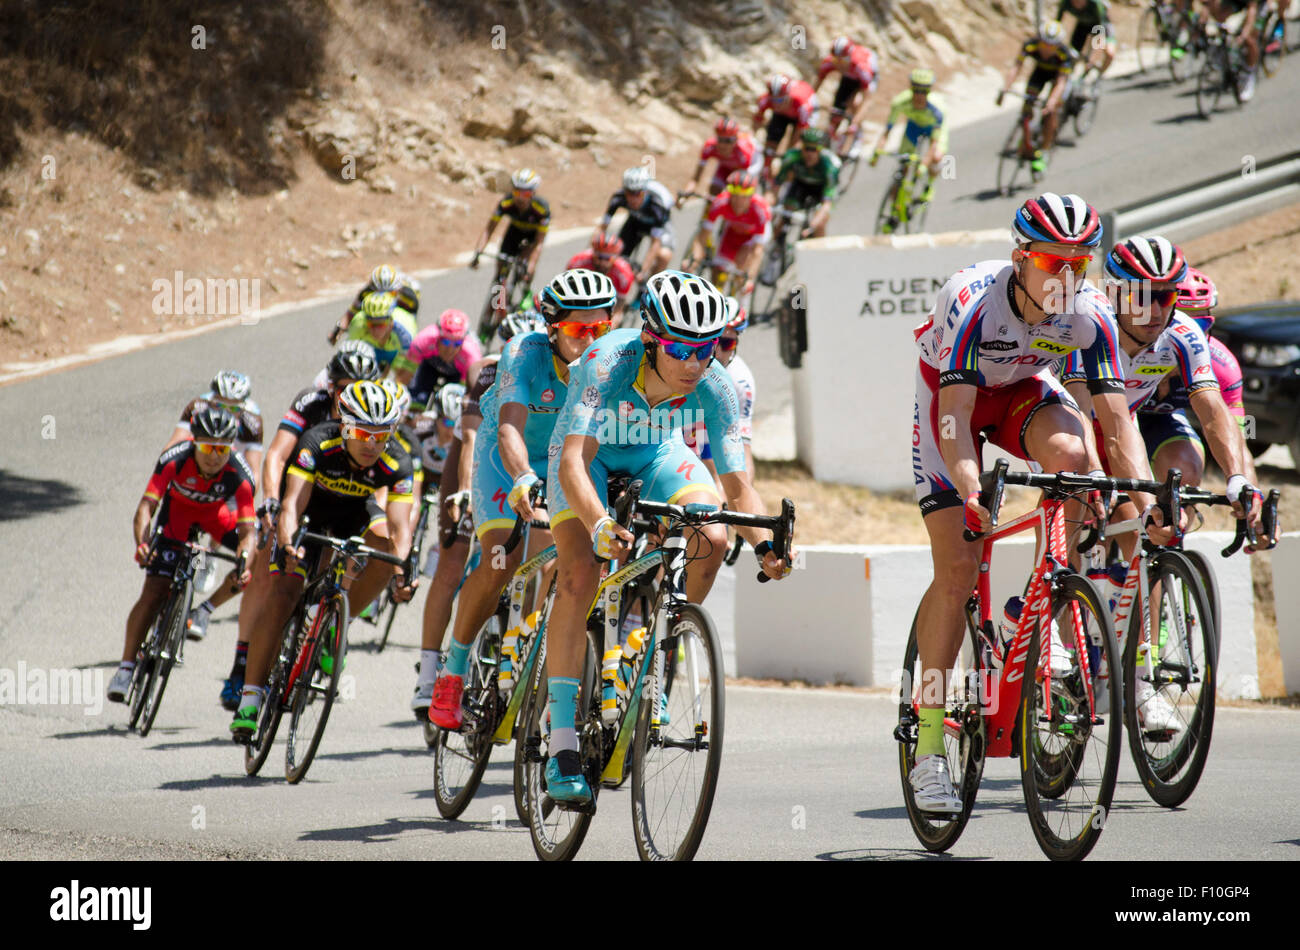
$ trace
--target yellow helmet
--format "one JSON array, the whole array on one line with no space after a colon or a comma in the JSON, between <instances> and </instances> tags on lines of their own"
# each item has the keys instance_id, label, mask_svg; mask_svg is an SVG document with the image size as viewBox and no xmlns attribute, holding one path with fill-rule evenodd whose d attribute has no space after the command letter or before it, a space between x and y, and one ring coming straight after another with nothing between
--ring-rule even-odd
<instances>
[{"instance_id":1,"label":"yellow helmet","mask_svg":"<svg viewBox=\"0 0 1300 950\"><path fill-rule=\"evenodd\" d=\"M909 79L911 87L915 91L928 91L933 85L935 80L935 76L932 70L924 68L916 68L910 74Z\"/></svg>"},{"instance_id":2,"label":"yellow helmet","mask_svg":"<svg viewBox=\"0 0 1300 950\"><path fill-rule=\"evenodd\" d=\"M373 321L386 320L391 320L396 306L396 296L391 293L372 293L366 295L363 301L362 310L367 320Z\"/></svg>"}]
</instances>

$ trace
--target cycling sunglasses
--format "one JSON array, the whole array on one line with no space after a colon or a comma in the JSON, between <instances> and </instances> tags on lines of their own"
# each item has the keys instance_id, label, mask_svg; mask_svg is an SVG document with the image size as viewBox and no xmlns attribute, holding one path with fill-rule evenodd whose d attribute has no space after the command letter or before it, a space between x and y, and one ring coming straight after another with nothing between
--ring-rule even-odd
<instances>
[{"instance_id":1,"label":"cycling sunglasses","mask_svg":"<svg viewBox=\"0 0 1300 950\"><path fill-rule=\"evenodd\" d=\"M225 442L217 442L197 441L196 439L195 446L196 452L209 456L216 456L224 454L230 451L232 447L231 443Z\"/></svg>"},{"instance_id":2,"label":"cycling sunglasses","mask_svg":"<svg viewBox=\"0 0 1300 950\"><path fill-rule=\"evenodd\" d=\"M738 141L738 136L719 136L716 140L718 144L734 144Z\"/></svg>"},{"instance_id":3,"label":"cycling sunglasses","mask_svg":"<svg viewBox=\"0 0 1300 950\"><path fill-rule=\"evenodd\" d=\"M1058 274L1068 267L1077 276L1085 276L1092 259L1092 255L1085 255L1073 257L1065 257L1044 252L1030 251L1022 251L1024 255L1036 269L1053 274Z\"/></svg>"},{"instance_id":4,"label":"cycling sunglasses","mask_svg":"<svg viewBox=\"0 0 1300 950\"><path fill-rule=\"evenodd\" d=\"M592 322L568 321L561 321L551 325L557 329L566 336L577 339L589 338L596 339L600 338L611 330L611 319Z\"/></svg>"},{"instance_id":5,"label":"cycling sunglasses","mask_svg":"<svg viewBox=\"0 0 1300 950\"><path fill-rule=\"evenodd\" d=\"M393 428L387 427L376 430L345 422L342 426L342 437L346 440L354 440L374 444L382 445L387 443L393 433Z\"/></svg>"},{"instance_id":6,"label":"cycling sunglasses","mask_svg":"<svg viewBox=\"0 0 1300 950\"><path fill-rule=\"evenodd\" d=\"M1144 286L1140 286L1130 291L1128 297L1130 305L1140 308L1147 308L1153 302L1164 308L1169 308L1175 303L1178 293L1177 289L1154 290Z\"/></svg>"},{"instance_id":7,"label":"cycling sunglasses","mask_svg":"<svg viewBox=\"0 0 1300 950\"><path fill-rule=\"evenodd\" d=\"M535 192L534 190L528 189L512 189L512 196L518 199L531 199Z\"/></svg>"},{"instance_id":8,"label":"cycling sunglasses","mask_svg":"<svg viewBox=\"0 0 1300 950\"><path fill-rule=\"evenodd\" d=\"M616 256L613 254L597 253L593 255L593 259L598 262L607 263L613 261Z\"/></svg>"},{"instance_id":9,"label":"cycling sunglasses","mask_svg":"<svg viewBox=\"0 0 1300 950\"><path fill-rule=\"evenodd\" d=\"M664 353L675 360L685 361L693 357L697 359L702 363L706 363L711 360L719 343L718 339L697 343L690 343L666 339L646 329L646 332L660 345Z\"/></svg>"},{"instance_id":10,"label":"cycling sunglasses","mask_svg":"<svg viewBox=\"0 0 1300 950\"><path fill-rule=\"evenodd\" d=\"M735 349L739 342L739 337L733 338L721 337L717 341L719 351L729 352Z\"/></svg>"},{"instance_id":11,"label":"cycling sunglasses","mask_svg":"<svg viewBox=\"0 0 1300 950\"><path fill-rule=\"evenodd\" d=\"M733 195L744 196L753 195L755 192L755 187L745 187L738 185L729 184L727 187L728 192Z\"/></svg>"},{"instance_id":12,"label":"cycling sunglasses","mask_svg":"<svg viewBox=\"0 0 1300 950\"><path fill-rule=\"evenodd\" d=\"M440 336L438 342L440 346L446 346L456 348L462 347L465 342L464 338L458 339L454 339Z\"/></svg>"}]
</instances>

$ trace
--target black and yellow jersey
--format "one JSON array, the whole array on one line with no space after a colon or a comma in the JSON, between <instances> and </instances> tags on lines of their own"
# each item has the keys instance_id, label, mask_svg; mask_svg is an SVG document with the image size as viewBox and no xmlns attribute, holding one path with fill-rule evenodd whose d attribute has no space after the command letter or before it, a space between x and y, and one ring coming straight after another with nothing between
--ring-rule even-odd
<instances>
[{"instance_id":1,"label":"black and yellow jersey","mask_svg":"<svg viewBox=\"0 0 1300 950\"><path fill-rule=\"evenodd\" d=\"M1017 64L1021 63L1027 58L1031 58L1034 62L1036 70L1059 73L1070 69L1078 58L1078 54L1063 42L1059 45L1052 44L1036 37L1024 42L1017 58Z\"/></svg>"},{"instance_id":2,"label":"black and yellow jersey","mask_svg":"<svg viewBox=\"0 0 1300 950\"><path fill-rule=\"evenodd\" d=\"M525 231L534 232L539 236L546 233L549 227L551 214L548 203L542 197L535 197L523 208L518 207L510 194L499 201L494 210L491 220L494 224L504 217L509 218L509 227Z\"/></svg>"},{"instance_id":3,"label":"black and yellow jersey","mask_svg":"<svg viewBox=\"0 0 1300 950\"><path fill-rule=\"evenodd\" d=\"M373 467L362 468L355 464L347 454L341 434L341 423L330 419L307 430L298 441L287 475L308 481L313 488L304 514L316 522L333 523L344 515L364 512L367 500L381 487L388 488L388 502L411 502L413 498L413 468L410 456L397 439L390 439L384 453Z\"/></svg>"}]
</instances>

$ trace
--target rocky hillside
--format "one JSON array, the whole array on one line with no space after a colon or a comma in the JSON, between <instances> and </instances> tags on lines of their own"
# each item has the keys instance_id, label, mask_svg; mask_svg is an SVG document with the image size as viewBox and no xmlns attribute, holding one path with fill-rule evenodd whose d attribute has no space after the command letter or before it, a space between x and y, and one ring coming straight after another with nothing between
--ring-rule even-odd
<instances>
[{"instance_id":1,"label":"rocky hillside","mask_svg":"<svg viewBox=\"0 0 1300 950\"><path fill-rule=\"evenodd\" d=\"M0 0L0 362L45 358L126 332L153 331L213 316L149 313L157 275L263 277L263 304L364 274L381 254L412 270L439 265L468 245L508 167L531 163L547 176L559 226L588 223L608 189L589 189L591 172L650 156L685 171L706 126L720 112L748 113L764 78L776 71L809 75L833 36L846 32L875 47L885 69L884 92L900 87L905 71L922 62L944 72L972 61L1014 21L1027 24L1032 0L662 0L655 4L566 0L461 3L397 0L195 0Z\"/></svg>"}]
</instances>

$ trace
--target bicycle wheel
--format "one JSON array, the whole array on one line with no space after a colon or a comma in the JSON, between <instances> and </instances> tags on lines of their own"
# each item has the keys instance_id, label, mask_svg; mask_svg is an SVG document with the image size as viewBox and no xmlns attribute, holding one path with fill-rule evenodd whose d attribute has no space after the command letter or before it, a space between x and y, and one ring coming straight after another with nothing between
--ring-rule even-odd
<instances>
[{"instance_id":1,"label":"bicycle wheel","mask_svg":"<svg viewBox=\"0 0 1300 950\"><path fill-rule=\"evenodd\" d=\"M1027 162L1019 155L1022 133L1021 122L1018 118L999 155L997 174L997 187L1002 196L1007 197L1013 193L1018 175Z\"/></svg>"},{"instance_id":2,"label":"bicycle wheel","mask_svg":"<svg viewBox=\"0 0 1300 950\"><path fill-rule=\"evenodd\" d=\"M387 643L399 604L392 596L391 587L386 587L383 593L381 593L382 606L376 609L376 621L382 630L377 644L376 653L382 653Z\"/></svg>"},{"instance_id":3,"label":"bicycle wheel","mask_svg":"<svg viewBox=\"0 0 1300 950\"><path fill-rule=\"evenodd\" d=\"M1259 35L1260 63L1265 77L1273 77L1279 69L1287 51L1286 28L1285 21L1275 9L1269 11Z\"/></svg>"},{"instance_id":4,"label":"bicycle wheel","mask_svg":"<svg viewBox=\"0 0 1300 950\"><path fill-rule=\"evenodd\" d=\"M480 784L494 745L492 739L498 725L501 711L499 700L497 675L503 627L503 617L500 611L488 619L471 644L465 678L463 699L464 719L460 733L442 728L434 748L434 796L440 815L449 820L457 818L469 804Z\"/></svg>"},{"instance_id":5,"label":"bicycle wheel","mask_svg":"<svg viewBox=\"0 0 1300 950\"><path fill-rule=\"evenodd\" d=\"M856 178L861 162L860 155L855 157L847 157L843 159L838 179L837 196L837 203L847 194Z\"/></svg>"},{"instance_id":6,"label":"bicycle wheel","mask_svg":"<svg viewBox=\"0 0 1300 950\"><path fill-rule=\"evenodd\" d=\"M1216 643L1221 637L1222 625L1220 609L1220 598L1216 576L1212 568L1210 560L1202 552L1191 550L1182 550L1182 554L1196 570L1214 623L1214 629L1216 633Z\"/></svg>"},{"instance_id":7,"label":"bicycle wheel","mask_svg":"<svg viewBox=\"0 0 1300 950\"><path fill-rule=\"evenodd\" d=\"M1166 29L1159 8L1153 4L1144 11L1139 20L1136 49L1139 72L1143 73L1166 66L1170 60L1170 51L1164 35Z\"/></svg>"},{"instance_id":8,"label":"bicycle wheel","mask_svg":"<svg viewBox=\"0 0 1300 950\"><path fill-rule=\"evenodd\" d=\"M899 697L899 723L894 736L899 740L899 766L906 810L914 833L927 851L942 852L949 850L962 834L974 804L982 775L986 745L986 729L981 710L981 694L984 674L975 630L969 624L957 658L946 678L943 690L945 704L944 743L951 774L959 784L956 789L963 802L962 812L955 816L942 816L920 810L908 777L916 763L915 752L918 722L916 708L929 681L922 675L915 615L905 651Z\"/></svg>"},{"instance_id":9,"label":"bicycle wheel","mask_svg":"<svg viewBox=\"0 0 1300 950\"><path fill-rule=\"evenodd\" d=\"M165 623L169 620L166 603L146 635L145 639L137 653L130 694L130 714L128 724L129 729L135 728L145 708L147 699L152 694L152 681L157 669L156 657L162 652L160 645L163 641L167 627Z\"/></svg>"},{"instance_id":10,"label":"bicycle wheel","mask_svg":"<svg viewBox=\"0 0 1300 950\"><path fill-rule=\"evenodd\" d=\"M1086 71L1078 84L1075 107L1072 118L1072 122L1076 135L1081 138L1086 135L1093 125L1098 107L1101 93L1101 73L1098 67L1092 66Z\"/></svg>"},{"instance_id":11,"label":"bicycle wheel","mask_svg":"<svg viewBox=\"0 0 1300 950\"><path fill-rule=\"evenodd\" d=\"M1063 722L1056 729L1047 731L1037 730L1033 733L1035 782L1039 795L1049 799L1059 799L1070 789L1078 773L1085 750L1084 746L1074 741L1073 727ZM1071 683L1069 678L1053 677L1052 682L1053 703L1058 706L1063 718L1071 713L1081 692L1078 683ZM1052 617L1052 629L1060 631L1072 630L1072 623L1062 609ZM1064 643L1065 637L1059 637L1054 642L1053 649L1063 648L1077 650L1077 643ZM1041 636L1040 626L1036 635Z\"/></svg>"},{"instance_id":12,"label":"bicycle wheel","mask_svg":"<svg viewBox=\"0 0 1300 950\"><path fill-rule=\"evenodd\" d=\"M1022 786L1033 832L1042 851L1053 860L1080 860L1093 849L1104 827L1114 793L1120 753L1122 718L1118 713L1120 699L1117 679L1108 673L1120 667L1110 616L1091 582L1077 574L1066 575L1052 593L1052 614L1066 644L1086 645L1087 665L1080 656L1071 675L1062 678L1062 689L1053 688L1050 699L1046 697L1041 678L1025 679L1018 718ZM1050 773L1052 765L1040 761L1043 752L1066 742L1079 745L1080 754L1066 753L1074 764L1072 780L1067 790L1054 800L1039 792L1040 771ZM1026 670L1038 670L1041 638L1034 636L1026 660ZM1082 674L1085 664L1090 672L1091 698Z\"/></svg>"},{"instance_id":13,"label":"bicycle wheel","mask_svg":"<svg viewBox=\"0 0 1300 950\"><path fill-rule=\"evenodd\" d=\"M259 716L257 732L252 742L245 746L244 764L247 776L257 775L270 753L284 710L283 698L284 690L300 647L298 638L301 622L300 612L296 609L283 629L279 651L273 664L266 684L267 689Z\"/></svg>"},{"instance_id":14,"label":"bicycle wheel","mask_svg":"<svg viewBox=\"0 0 1300 950\"><path fill-rule=\"evenodd\" d=\"M1208 50L1198 74L1196 96L1198 115L1204 119L1209 119L1216 109L1227 83L1224 55L1222 46L1214 46Z\"/></svg>"},{"instance_id":15,"label":"bicycle wheel","mask_svg":"<svg viewBox=\"0 0 1300 950\"><path fill-rule=\"evenodd\" d=\"M1181 13L1172 14L1167 26L1170 44L1168 50L1168 67L1174 83L1180 83L1190 74L1195 53L1192 29L1185 15ZM1175 52L1174 45L1181 50L1180 54Z\"/></svg>"},{"instance_id":16,"label":"bicycle wheel","mask_svg":"<svg viewBox=\"0 0 1300 950\"><path fill-rule=\"evenodd\" d=\"M530 732L530 726L533 722L533 707L538 701L539 689L543 690L541 702L545 703L545 665L546 643L544 633L538 633L542 638L538 646L533 668L526 683L519 683L516 688L521 688L526 690L518 712L515 730L515 746L513 760L513 795L517 815L522 825L529 826L528 776L525 769L528 761L539 754L540 732Z\"/></svg>"},{"instance_id":17,"label":"bicycle wheel","mask_svg":"<svg viewBox=\"0 0 1300 950\"><path fill-rule=\"evenodd\" d=\"M299 670L291 701L289 730L286 753L286 780L295 785L304 777L318 748L337 693L346 654L346 638L349 613L346 593L341 591L331 598L318 604L317 635L303 667ZM320 668L320 661L325 649L327 637L332 641L333 671L327 675Z\"/></svg>"},{"instance_id":18,"label":"bicycle wheel","mask_svg":"<svg viewBox=\"0 0 1300 950\"><path fill-rule=\"evenodd\" d=\"M893 233L900 223L895 221L891 226L890 222L893 216L893 209L901 181L895 178L883 196L877 213L874 231L875 234ZM890 230L886 230L887 226Z\"/></svg>"},{"instance_id":19,"label":"bicycle wheel","mask_svg":"<svg viewBox=\"0 0 1300 950\"><path fill-rule=\"evenodd\" d=\"M573 859L584 840L595 812L595 801L600 788L599 779L603 764L603 737L599 707L600 697L599 666L591 632L587 633L587 651L577 704L577 723L580 756L593 798L585 807L562 807L547 795L544 774L548 758L547 744L550 730L546 717L548 703L548 676L540 666L537 689L532 698L524 738L530 750L524 764L529 832L537 856L544 861L564 861Z\"/></svg>"},{"instance_id":20,"label":"bicycle wheel","mask_svg":"<svg viewBox=\"0 0 1300 950\"><path fill-rule=\"evenodd\" d=\"M1135 609L1124 650L1124 708L1131 752L1147 793L1157 803L1170 808L1182 804L1193 792L1203 771L1209 749L1214 718L1218 632L1197 569L1180 552L1163 550L1153 558L1149 570L1152 590L1159 592L1159 610L1153 609L1151 637L1142 636L1142 611ZM1158 732L1144 730L1139 723L1136 690L1139 680L1149 683L1154 691L1147 703L1166 703L1178 726ZM1144 639L1151 643L1147 664L1137 666L1138 647Z\"/></svg>"},{"instance_id":21,"label":"bicycle wheel","mask_svg":"<svg viewBox=\"0 0 1300 950\"><path fill-rule=\"evenodd\" d=\"M921 199L925 192L925 188L922 183L923 172L922 167L919 163L914 167L910 191L911 199L907 214L906 231L914 235L924 233L924 226L930 203ZM926 185L929 181L928 173L925 173Z\"/></svg>"},{"instance_id":22,"label":"bicycle wheel","mask_svg":"<svg viewBox=\"0 0 1300 950\"><path fill-rule=\"evenodd\" d=\"M193 591L193 580L188 580L181 592L174 592L164 610L165 623L157 643L159 649L154 659L139 730L141 737L147 736L156 718L170 674L174 666L185 637L186 627Z\"/></svg>"},{"instance_id":23,"label":"bicycle wheel","mask_svg":"<svg viewBox=\"0 0 1300 950\"><path fill-rule=\"evenodd\" d=\"M642 860L691 860L697 851L707 825L719 775L724 734L725 686L720 644L713 623L704 609L689 603L678 610L664 639L646 659L655 665L646 671L639 700L632 756L632 819L638 852ZM666 710L667 722L660 720Z\"/></svg>"}]
</instances>

